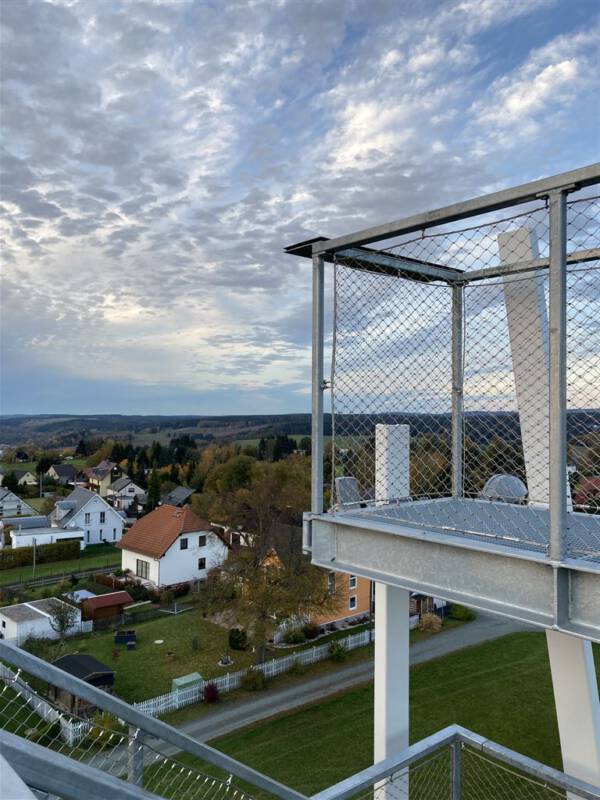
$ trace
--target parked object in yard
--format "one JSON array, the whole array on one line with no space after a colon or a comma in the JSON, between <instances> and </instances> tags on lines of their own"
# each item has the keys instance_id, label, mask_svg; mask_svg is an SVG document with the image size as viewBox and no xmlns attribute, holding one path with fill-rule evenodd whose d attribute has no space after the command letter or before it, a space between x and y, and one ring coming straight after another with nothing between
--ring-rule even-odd
<instances>
[{"instance_id":1,"label":"parked object in yard","mask_svg":"<svg viewBox=\"0 0 600 800\"><path fill-rule=\"evenodd\" d=\"M175 692L201 686L203 682L202 676L197 672L193 672L173 679L171 686L171 691Z\"/></svg>"},{"instance_id":2,"label":"parked object in yard","mask_svg":"<svg viewBox=\"0 0 600 800\"><path fill-rule=\"evenodd\" d=\"M135 630L128 630L124 631L116 631L114 639L115 644L122 644L135 643L137 639Z\"/></svg>"}]
</instances>

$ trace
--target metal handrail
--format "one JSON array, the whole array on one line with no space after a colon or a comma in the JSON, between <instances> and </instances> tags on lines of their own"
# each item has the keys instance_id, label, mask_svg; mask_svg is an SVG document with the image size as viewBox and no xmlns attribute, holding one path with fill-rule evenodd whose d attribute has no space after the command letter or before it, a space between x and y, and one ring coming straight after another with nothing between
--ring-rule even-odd
<instances>
[{"instance_id":1,"label":"metal handrail","mask_svg":"<svg viewBox=\"0 0 600 800\"><path fill-rule=\"evenodd\" d=\"M68 800L106 800L109 796L121 800L160 800L159 796L144 789L79 761L75 762L68 757L4 730L0 730L0 753L26 785L31 788L49 793Z\"/></svg>"},{"instance_id":2,"label":"metal handrail","mask_svg":"<svg viewBox=\"0 0 600 800\"><path fill-rule=\"evenodd\" d=\"M218 767L231 774L284 800L306 800L304 795L272 779L216 749L189 736L166 723L144 714L118 698L101 690L41 659L4 641L0 641L0 659L5 659L22 670L42 680L68 692L73 693L90 703L114 715L128 724L151 736L169 743L177 748Z\"/></svg>"}]
</instances>

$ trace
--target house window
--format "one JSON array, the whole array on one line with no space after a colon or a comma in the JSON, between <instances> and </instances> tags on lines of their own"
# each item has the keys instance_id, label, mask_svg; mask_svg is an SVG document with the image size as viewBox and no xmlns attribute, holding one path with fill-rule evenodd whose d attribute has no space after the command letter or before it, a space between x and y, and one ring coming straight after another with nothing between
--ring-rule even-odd
<instances>
[{"instance_id":1,"label":"house window","mask_svg":"<svg viewBox=\"0 0 600 800\"><path fill-rule=\"evenodd\" d=\"M112 537L114 541L116 538L116 528L113 528L113 537Z\"/></svg>"},{"instance_id":2,"label":"house window","mask_svg":"<svg viewBox=\"0 0 600 800\"><path fill-rule=\"evenodd\" d=\"M355 610L357 607L357 597L358 596L354 595L349 597L349 610Z\"/></svg>"},{"instance_id":3,"label":"house window","mask_svg":"<svg viewBox=\"0 0 600 800\"><path fill-rule=\"evenodd\" d=\"M357 576L355 575L350 575L349 580L349 589L356 589L357 587Z\"/></svg>"},{"instance_id":4,"label":"house window","mask_svg":"<svg viewBox=\"0 0 600 800\"><path fill-rule=\"evenodd\" d=\"M104 524L106 520L106 514L103 510L101 513L100 511L100 524Z\"/></svg>"},{"instance_id":5,"label":"house window","mask_svg":"<svg viewBox=\"0 0 600 800\"><path fill-rule=\"evenodd\" d=\"M181 539L180 540L180 550L184 550L188 549L188 540L187 538L183 538Z\"/></svg>"},{"instance_id":6,"label":"house window","mask_svg":"<svg viewBox=\"0 0 600 800\"><path fill-rule=\"evenodd\" d=\"M335 594L336 588L336 576L334 572L330 572L328 575L328 590L329 594Z\"/></svg>"},{"instance_id":7,"label":"house window","mask_svg":"<svg viewBox=\"0 0 600 800\"><path fill-rule=\"evenodd\" d=\"M21 504L17 504L17 515L20 515L22 512L22 508Z\"/></svg>"},{"instance_id":8,"label":"house window","mask_svg":"<svg viewBox=\"0 0 600 800\"><path fill-rule=\"evenodd\" d=\"M90 511L85 513L84 524L89 524L91 520L91 515Z\"/></svg>"},{"instance_id":9,"label":"house window","mask_svg":"<svg viewBox=\"0 0 600 800\"><path fill-rule=\"evenodd\" d=\"M5 628L6 626L6 621L4 620L2 620L2 628Z\"/></svg>"},{"instance_id":10,"label":"house window","mask_svg":"<svg viewBox=\"0 0 600 800\"><path fill-rule=\"evenodd\" d=\"M206 558L203 557L198 559L198 570L205 570L206 568Z\"/></svg>"},{"instance_id":11,"label":"house window","mask_svg":"<svg viewBox=\"0 0 600 800\"><path fill-rule=\"evenodd\" d=\"M141 578L147 580L149 576L149 562L141 559L136 559L136 575Z\"/></svg>"},{"instance_id":12,"label":"house window","mask_svg":"<svg viewBox=\"0 0 600 800\"><path fill-rule=\"evenodd\" d=\"M90 532L88 529L86 532L86 543L89 543L90 541Z\"/></svg>"},{"instance_id":13,"label":"house window","mask_svg":"<svg viewBox=\"0 0 600 800\"><path fill-rule=\"evenodd\" d=\"M198 538L198 546L201 547L207 546L206 545L207 538L206 535L200 535Z\"/></svg>"}]
</instances>

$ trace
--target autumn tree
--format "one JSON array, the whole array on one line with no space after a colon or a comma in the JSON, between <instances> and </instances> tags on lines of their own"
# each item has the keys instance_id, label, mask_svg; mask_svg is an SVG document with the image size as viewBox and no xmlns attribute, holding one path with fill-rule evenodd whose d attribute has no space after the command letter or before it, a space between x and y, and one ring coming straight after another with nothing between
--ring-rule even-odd
<instances>
[{"instance_id":1,"label":"autumn tree","mask_svg":"<svg viewBox=\"0 0 600 800\"><path fill-rule=\"evenodd\" d=\"M54 598L49 601L49 612L50 614L49 623L52 629L58 634L60 639L63 640L68 631L75 626L79 619L79 613L77 608L70 604Z\"/></svg>"}]
</instances>

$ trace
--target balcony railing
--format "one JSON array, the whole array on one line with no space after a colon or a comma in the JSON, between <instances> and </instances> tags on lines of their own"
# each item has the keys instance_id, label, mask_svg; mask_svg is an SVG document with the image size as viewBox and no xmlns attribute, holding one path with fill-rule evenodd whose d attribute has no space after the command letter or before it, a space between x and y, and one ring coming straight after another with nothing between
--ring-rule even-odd
<instances>
[{"instance_id":1,"label":"balcony railing","mask_svg":"<svg viewBox=\"0 0 600 800\"><path fill-rule=\"evenodd\" d=\"M77 695L120 720L123 725L117 730L91 722L85 739L74 745L61 736L61 726L53 727L37 713L30 696L20 696L20 682L7 680L0 694L0 755L22 781L34 791L49 793L65 800L91 800L161 798L177 800L252 800L252 796L269 796L289 800L308 800L303 794L190 737L167 724L138 712L122 701L13 646L0 642L0 659L31 681L44 681ZM583 800L600 800L600 787L593 787L458 726L450 726L388 759L347 778L314 796L311 800L345 800L349 798L383 800L552 800L568 797ZM194 766L182 758L183 754L194 756Z\"/></svg>"}]
</instances>

